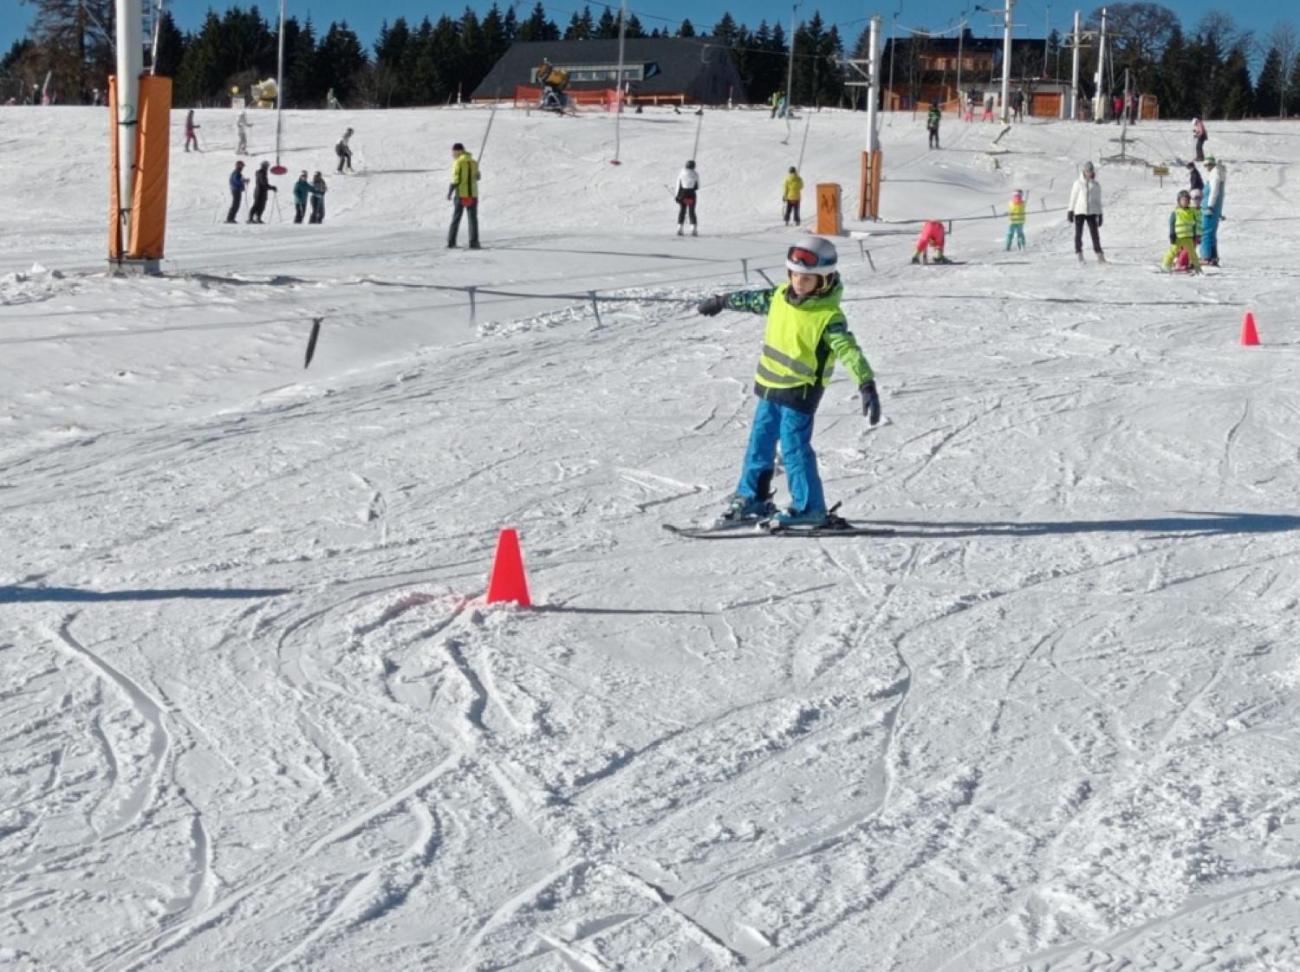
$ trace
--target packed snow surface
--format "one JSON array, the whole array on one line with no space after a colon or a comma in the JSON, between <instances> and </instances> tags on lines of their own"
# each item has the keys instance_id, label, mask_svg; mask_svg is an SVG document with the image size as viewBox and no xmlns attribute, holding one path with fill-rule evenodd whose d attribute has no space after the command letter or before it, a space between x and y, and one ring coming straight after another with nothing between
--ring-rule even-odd
<instances>
[{"instance_id":1,"label":"packed snow surface","mask_svg":"<svg viewBox=\"0 0 1300 972\"><path fill-rule=\"evenodd\" d=\"M4 246L0 252L0 965L7 969L342 970L1142 970L1300 968L1300 529L1297 283L1300 123L1211 124L1209 146L1229 173L1220 267L1199 278L1155 273L1191 139L1187 122L1110 126L1033 121L1011 129L944 120L942 151L928 151L921 119L885 119L882 223L855 220L865 115L822 111L787 124L758 111L625 115L564 117L486 108L285 114L280 189L264 227L223 223L235 135L230 112L199 111L201 153L184 154L177 112L164 277L107 277L106 111L0 108ZM871 430L842 372L825 397L815 438L828 494L846 516L894 529L881 538L682 540L661 525L708 522L733 490L748 430L761 317L694 314L698 297L783 279L780 181L792 163L804 174L807 224L817 183L841 183L848 231L839 241L848 320L877 373L886 420ZM450 143L480 149L483 251L446 248ZM1076 262L1063 208L1079 162L1099 161L1107 265ZM499 529L518 528L535 607L483 603ZM699 159L701 237L676 237L672 183L688 157ZM910 266L911 242L922 218L952 220L951 267ZM292 225L290 185L302 168L329 180L324 225ZM1002 250L1011 189L1028 193L1027 250ZM254 113L252 164L275 157L273 117ZM358 172L336 177L332 145L349 125ZM1238 344L1248 309L1263 345ZM306 337L319 318L320 343L304 370Z\"/></svg>"}]
</instances>

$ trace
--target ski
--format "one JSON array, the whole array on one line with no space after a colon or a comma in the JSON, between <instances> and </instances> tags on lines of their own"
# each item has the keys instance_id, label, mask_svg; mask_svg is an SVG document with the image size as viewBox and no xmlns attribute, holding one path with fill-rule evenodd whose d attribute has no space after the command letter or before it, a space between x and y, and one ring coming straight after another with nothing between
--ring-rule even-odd
<instances>
[{"instance_id":1,"label":"ski","mask_svg":"<svg viewBox=\"0 0 1300 972\"><path fill-rule=\"evenodd\" d=\"M813 538L836 537L876 537L889 536L896 533L895 529L857 524L850 521L841 520L837 523L825 526L780 526L765 520L744 526L704 527L690 527L666 523L662 525L667 532L684 539L741 539L767 537L796 537Z\"/></svg>"}]
</instances>

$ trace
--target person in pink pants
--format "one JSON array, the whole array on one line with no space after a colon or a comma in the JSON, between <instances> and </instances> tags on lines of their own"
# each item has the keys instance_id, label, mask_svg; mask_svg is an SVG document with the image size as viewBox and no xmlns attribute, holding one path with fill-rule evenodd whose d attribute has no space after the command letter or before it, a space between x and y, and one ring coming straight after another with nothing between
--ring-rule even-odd
<instances>
[{"instance_id":1,"label":"person in pink pants","mask_svg":"<svg viewBox=\"0 0 1300 972\"><path fill-rule=\"evenodd\" d=\"M917 238L915 252L911 262L915 264L927 262L927 248L933 246L935 250L934 263L951 263L949 259L944 256L944 248L945 234L943 224L938 221L927 221L923 225L920 233Z\"/></svg>"}]
</instances>

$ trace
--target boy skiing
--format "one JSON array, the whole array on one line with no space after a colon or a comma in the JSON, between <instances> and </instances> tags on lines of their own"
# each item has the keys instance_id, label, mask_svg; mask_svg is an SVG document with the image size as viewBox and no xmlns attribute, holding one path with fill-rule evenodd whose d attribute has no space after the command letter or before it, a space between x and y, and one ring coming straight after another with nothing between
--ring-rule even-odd
<instances>
[{"instance_id":1,"label":"boy skiing","mask_svg":"<svg viewBox=\"0 0 1300 972\"><path fill-rule=\"evenodd\" d=\"M790 166L786 177L783 183L782 196L784 207L783 221L788 227L792 220L796 228L800 222L800 209L803 180L799 175L795 166Z\"/></svg>"},{"instance_id":2,"label":"boy skiing","mask_svg":"<svg viewBox=\"0 0 1300 972\"><path fill-rule=\"evenodd\" d=\"M939 130L941 119L941 113L937 102L932 101L928 110L926 124L930 149L939 149Z\"/></svg>"},{"instance_id":3,"label":"boy skiing","mask_svg":"<svg viewBox=\"0 0 1300 972\"><path fill-rule=\"evenodd\" d=\"M1009 224L1006 237L1005 250L1010 251L1014 239L1018 249L1023 250L1026 244L1024 235L1025 211L1025 203L1022 190L1016 189L1008 206Z\"/></svg>"},{"instance_id":4,"label":"boy skiing","mask_svg":"<svg viewBox=\"0 0 1300 972\"><path fill-rule=\"evenodd\" d=\"M1200 241L1199 213L1192 208L1190 191L1182 190L1178 192L1176 209L1169 216L1169 233L1170 247L1161 263L1164 271L1173 271L1176 258L1181 261L1181 254L1186 253L1186 260L1192 273L1200 273L1201 270L1196 248Z\"/></svg>"},{"instance_id":5,"label":"boy skiing","mask_svg":"<svg viewBox=\"0 0 1300 972\"><path fill-rule=\"evenodd\" d=\"M787 250L788 282L772 289L736 292L708 297L697 305L698 313L711 317L726 309L766 314L767 322L753 389L758 400L739 485L715 526L726 527L769 521L777 527L831 527L843 523L829 513L811 442L815 413L830 379L835 359L846 366L859 388L863 414L873 426L880 420L880 402L872 370L849 329L840 306L843 289L837 270L837 252L831 241L808 235ZM792 505L780 513L771 501L778 441L784 458Z\"/></svg>"}]
</instances>

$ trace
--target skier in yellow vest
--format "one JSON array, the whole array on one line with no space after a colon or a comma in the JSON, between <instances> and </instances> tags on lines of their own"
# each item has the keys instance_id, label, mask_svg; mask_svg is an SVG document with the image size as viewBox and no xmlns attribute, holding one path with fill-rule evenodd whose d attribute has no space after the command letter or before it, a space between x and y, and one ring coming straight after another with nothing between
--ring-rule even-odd
<instances>
[{"instance_id":1,"label":"skier in yellow vest","mask_svg":"<svg viewBox=\"0 0 1300 972\"><path fill-rule=\"evenodd\" d=\"M739 484L717 526L724 527L767 521L779 527L835 527L838 521L828 511L811 441L815 413L830 379L836 359L848 369L860 393L863 414L873 426L880 421L880 402L872 369L849 329L840 305L843 289L837 269L837 251L830 241L813 235L800 238L787 252L788 282L774 288L712 296L698 303L697 312L710 317L726 309L766 314L767 322L753 390L759 397ZM776 449L779 441L793 505L780 513L771 501Z\"/></svg>"},{"instance_id":2,"label":"skier in yellow vest","mask_svg":"<svg viewBox=\"0 0 1300 972\"><path fill-rule=\"evenodd\" d=\"M784 205L784 222L788 227L793 219L794 225L798 226L800 222L800 209L803 180L799 175L795 166L791 166L784 180L782 192L782 197Z\"/></svg>"},{"instance_id":3,"label":"skier in yellow vest","mask_svg":"<svg viewBox=\"0 0 1300 972\"><path fill-rule=\"evenodd\" d=\"M1171 271L1181 251L1187 253L1186 260L1191 273L1201 273L1201 267L1197 249L1200 239L1200 215L1191 205L1190 193L1186 190L1181 190L1177 196L1177 205L1169 219L1169 233L1170 247L1162 261L1163 270Z\"/></svg>"},{"instance_id":4,"label":"skier in yellow vest","mask_svg":"<svg viewBox=\"0 0 1300 972\"><path fill-rule=\"evenodd\" d=\"M1026 207L1022 190L1016 189L1008 206L1009 224L1006 237L1005 250L1010 251L1014 240L1019 250L1023 250L1026 244L1024 235L1025 211Z\"/></svg>"}]
</instances>

